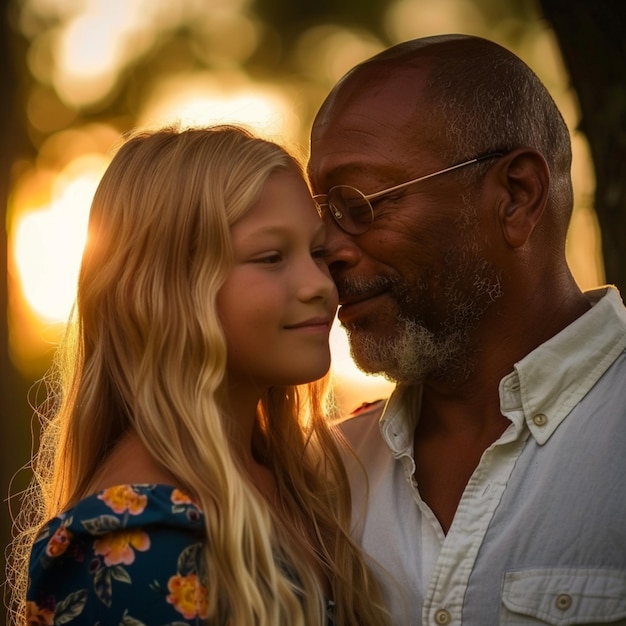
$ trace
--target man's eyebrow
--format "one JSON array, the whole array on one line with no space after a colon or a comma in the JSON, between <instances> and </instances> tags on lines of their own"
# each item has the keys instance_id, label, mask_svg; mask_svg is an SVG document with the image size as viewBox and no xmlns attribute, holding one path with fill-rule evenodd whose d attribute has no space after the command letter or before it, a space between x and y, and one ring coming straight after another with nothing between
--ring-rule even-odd
<instances>
[{"instance_id":1,"label":"man's eyebrow","mask_svg":"<svg viewBox=\"0 0 626 626\"><path fill-rule=\"evenodd\" d=\"M368 167L367 165L361 162L357 162L355 163L347 163L339 166L333 169L333 174L337 174L341 175L346 174L360 174L367 173Z\"/></svg>"},{"instance_id":2,"label":"man's eyebrow","mask_svg":"<svg viewBox=\"0 0 626 626\"><path fill-rule=\"evenodd\" d=\"M329 188L336 184L345 184L344 179L353 176L363 177L376 183L382 183L393 177L391 173L391 168L387 168L378 164L370 164L359 162L341 164L325 174L325 178L331 182ZM324 193L328 190L315 190L319 193Z\"/></svg>"}]
</instances>

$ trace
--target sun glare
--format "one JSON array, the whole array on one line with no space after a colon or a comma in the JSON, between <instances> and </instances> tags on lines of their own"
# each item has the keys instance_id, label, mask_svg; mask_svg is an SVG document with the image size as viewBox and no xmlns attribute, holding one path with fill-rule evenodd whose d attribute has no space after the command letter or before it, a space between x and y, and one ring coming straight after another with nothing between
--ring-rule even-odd
<instances>
[{"instance_id":1,"label":"sun glare","mask_svg":"<svg viewBox=\"0 0 626 626\"><path fill-rule=\"evenodd\" d=\"M79 265L86 239L89 208L98 182L108 162L108 156L97 154L88 154L73 160L56 178L51 202L44 206L24 206L20 208L12 228L12 246L14 259L23 295L27 305L44 324L66 322L74 301ZM271 91L238 86L229 91L220 90L208 80L201 80L202 88L198 88L198 82L178 83L172 91L170 82L153 100L139 126L157 126L177 122L185 126L232 122L245 124L264 134L293 139L297 126L284 98Z\"/></svg>"},{"instance_id":2,"label":"sun glare","mask_svg":"<svg viewBox=\"0 0 626 626\"><path fill-rule=\"evenodd\" d=\"M336 319L331 330L330 339L332 358L332 368L335 385L335 393L337 397L337 401L343 412L349 412L355 409L364 402L371 402L388 397L393 388L393 384L380 376L367 375L358 369L351 356L348 338L346 333Z\"/></svg>"},{"instance_id":3,"label":"sun glare","mask_svg":"<svg viewBox=\"0 0 626 626\"><path fill-rule=\"evenodd\" d=\"M58 190L50 205L24 212L16 221L14 233L14 257L21 281L23 294L30 308L46 323L64 323L67 319L76 295L76 285L82 252L86 241L89 207L101 172L100 161L91 158L87 170L83 162L83 172L67 179L62 176L57 183Z\"/></svg>"},{"instance_id":4,"label":"sun glare","mask_svg":"<svg viewBox=\"0 0 626 626\"><path fill-rule=\"evenodd\" d=\"M12 227L14 258L26 304L44 324L66 322L75 298L76 283L82 254L86 239L88 214L94 191L108 161L107 156L92 154L74 159L57 178L51 202L44 206L21 208ZM152 100L138 126L159 126L175 122L188 126L227 122L246 124L261 133L293 139L297 126L284 98L270 90L239 85L226 92L205 78L183 81L174 85L167 83Z\"/></svg>"}]
</instances>

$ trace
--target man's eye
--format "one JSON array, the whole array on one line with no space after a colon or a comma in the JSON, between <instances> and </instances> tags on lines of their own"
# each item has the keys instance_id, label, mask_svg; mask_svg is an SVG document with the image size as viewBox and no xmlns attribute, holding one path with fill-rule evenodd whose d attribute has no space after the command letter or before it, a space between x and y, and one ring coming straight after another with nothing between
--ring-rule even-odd
<instances>
[{"instance_id":1,"label":"man's eye","mask_svg":"<svg viewBox=\"0 0 626 626\"><path fill-rule=\"evenodd\" d=\"M404 197L405 193L398 193L392 194L385 195L375 200L370 201L373 209L375 210L380 207L384 206L386 203L391 204L398 201Z\"/></svg>"},{"instance_id":2,"label":"man's eye","mask_svg":"<svg viewBox=\"0 0 626 626\"><path fill-rule=\"evenodd\" d=\"M358 203L360 204L354 204L348 207L350 217L354 222L361 223L369 223L371 220L371 210L369 204Z\"/></svg>"}]
</instances>

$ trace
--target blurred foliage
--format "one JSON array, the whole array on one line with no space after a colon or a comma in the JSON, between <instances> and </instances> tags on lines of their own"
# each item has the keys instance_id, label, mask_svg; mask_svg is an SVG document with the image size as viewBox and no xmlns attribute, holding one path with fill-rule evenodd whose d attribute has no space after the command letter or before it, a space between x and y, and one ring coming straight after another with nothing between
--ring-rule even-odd
<instances>
[{"instance_id":1,"label":"blurred foliage","mask_svg":"<svg viewBox=\"0 0 626 626\"><path fill-rule=\"evenodd\" d=\"M102 99L84 106L73 106L64 101L50 80L59 69L53 53L51 41L73 15L71 11L53 10L64 3L22 0L11 5L10 20L15 39L14 59L18 66L21 98L26 105L25 112L36 98L45 104L47 128L35 128L26 119L22 119L30 141L28 156L33 157L41 143L56 130L98 122L112 122L120 129L132 128L139 116L145 94L166 77L203 70L216 71L231 69L237 61L238 68L252 78L278 83L288 80L308 82L317 80L303 66L298 49L311 30L325 27L342 28L373 39L379 48L394 43L385 19L390 7L403 3L389 0L325 0L298 2L287 0L257 0L251 3L240 2L241 12L257 29L257 40L249 55L239 59L227 59L214 52L223 43L222 33L207 26L207 20L196 19L201 5L206 15L220 10L220 2L180 2L180 6L189 5L195 9L181 15L173 24L156 23L150 46L136 54L131 54L129 62L122 65L113 87ZM511 46L517 47L529 28L538 18L536 2L532 0L501 1L497 0L456 1L476 8L483 22L483 36L506 23L505 36ZM428 22L415 24L415 36L427 34ZM437 11L437 3L427 2L426 15ZM328 90L333 80L322 85ZM403 0L408 5L417 0Z\"/></svg>"}]
</instances>

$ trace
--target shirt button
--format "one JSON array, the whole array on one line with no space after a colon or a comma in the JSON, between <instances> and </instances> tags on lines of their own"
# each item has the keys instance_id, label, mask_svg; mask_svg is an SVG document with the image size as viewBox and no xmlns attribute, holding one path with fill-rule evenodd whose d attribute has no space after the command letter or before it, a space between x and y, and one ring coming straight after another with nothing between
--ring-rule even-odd
<instances>
[{"instance_id":1,"label":"shirt button","mask_svg":"<svg viewBox=\"0 0 626 626\"><path fill-rule=\"evenodd\" d=\"M564 611L570 608L572 604L572 597L568 594L563 593L558 595L555 602L557 608Z\"/></svg>"},{"instance_id":2,"label":"shirt button","mask_svg":"<svg viewBox=\"0 0 626 626\"><path fill-rule=\"evenodd\" d=\"M436 624L443 626L449 624L451 620L451 616L449 612L445 609L439 609L435 614L435 620Z\"/></svg>"},{"instance_id":3,"label":"shirt button","mask_svg":"<svg viewBox=\"0 0 626 626\"><path fill-rule=\"evenodd\" d=\"M536 426L541 427L545 426L547 424L548 420L547 416L541 413L534 416L533 416L532 420Z\"/></svg>"}]
</instances>

